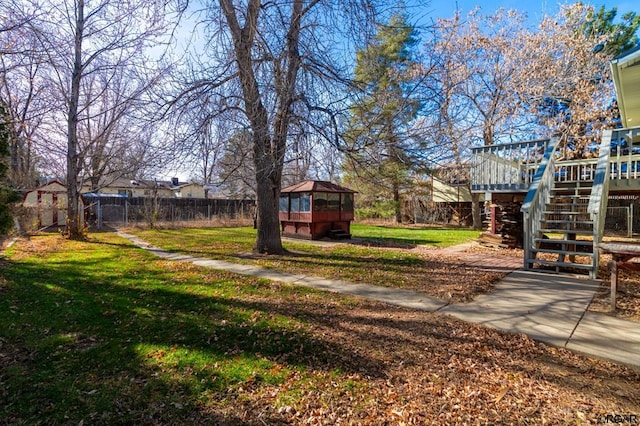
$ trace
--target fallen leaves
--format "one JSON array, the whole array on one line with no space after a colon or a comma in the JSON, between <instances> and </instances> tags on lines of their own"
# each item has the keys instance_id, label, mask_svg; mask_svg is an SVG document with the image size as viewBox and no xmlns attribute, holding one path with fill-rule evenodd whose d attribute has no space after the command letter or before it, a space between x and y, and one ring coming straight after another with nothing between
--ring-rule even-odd
<instances>
[{"instance_id":1,"label":"fallen leaves","mask_svg":"<svg viewBox=\"0 0 640 426\"><path fill-rule=\"evenodd\" d=\"M507 334L475 324L464 323L447 316L414 311L363 300L218 272L182 266L168 270L164 261L148 261L134 282L121 284L122 273L117 274L117 284L94 287L96 325L62 334L61 350L96 359L82 350L99 345L101 357L117 359L123 366L111 363L80 374L75 368L60 371L71 376L80 395L75 401L73 416L65 422L107 424L123 418L130 423L157 424L306 425L347 424L594 424L608 414L640 412L640 372L541 344L523 335ZM34 387L19 386L23 377L46 390L46 386L32 371L40 359L42 368L51 366L44 349L35 353L21 340L22 332L0 337L0 397L18 405L21 393ZM455 268L446 291L459 296L477 284L475 272ZM81 295L88 295L88 286L81 280L73 304L63 304L69 298L47 291L45 295L61 302L61 308L84 312ZM43 422L70 413L59 407L62 397L49 409L45 399L36 409ZM7 316L31 311L23 301L5 303ZM137 281L148 279L150 274L167 280L167 285L157 284L157 288L142 285ZM48 321L33 335L57 336ZM220 280L231 283L233 291L221 292ZM185 287L180 289L171 278L177 274ZM112 324L111 318L127 318L122 325ZM28 418L6 416L9 423ZM12 388L7 387L9 374L16 381ZM67 377L45 377L64 383ZM77 327L90 316L78 318ZM447 275L445 266L436 275ZM21 308L11 315L11 306Z\"/></svg>"},{"instance_id":2,"label":"fallen leaves","mask_svg":"<svg viewBox=\"0 0 640 426\"><path fill-rule=\"evenodd\" d=\"M300 305L293 302L282 307L295 315L314 316L312 336L324 345L337 346L355 357L346 359L337 353L327 355L328 359L322 362L301 358L297 360L308 365L304 371L291 373L281 385L255 388L250 395L237 396L245 409L240 422L260 425L260 419L300 425L333 424L525 424L587 424L597 422L603 413L636 411L640 405L640 375L635 371L610 363L585 358L567 351L537 343L523 335L513 335L443 317L364 302L356 306ZM229 414L238 412L236 403L216 409ZM331 365L340 365L340 371L326 368Z\"/></svg>"}]
</instances>

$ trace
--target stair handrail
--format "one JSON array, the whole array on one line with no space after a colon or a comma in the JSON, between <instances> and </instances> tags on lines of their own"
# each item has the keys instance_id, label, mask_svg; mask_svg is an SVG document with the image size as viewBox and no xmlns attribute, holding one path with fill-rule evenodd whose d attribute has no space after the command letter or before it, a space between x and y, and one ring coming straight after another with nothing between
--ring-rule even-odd
<instances>
[{"instance_id":1,"label":"stair handrail","mask_svg":"<svg viewBox=\"0 0 640 426\"><path fill-rule=\"evenodd\" d=\"M602 240L604 229L607 209L610 177L610 159L611 145L613 130L605 130L603 133L599 150L597 165L587 211L588 211L593 222L593 269L591 273L591 278L595 278L598 269L599 259L599 253L597 246Z\"/></svg>"},{"instance_id":2,"label":"stair handrail","mask_svg":"<svg viewBox=\"0 0 640 426\"><path fill-rule=\"evenodd\" d=\"M559 138L552 138L549 143L544 153L543 158L538 167L521 208L523 215L523 219L524 233L523 237L524 259L524 269L530 269L529 266L535 244L535 239L538 235L540 231L540 225L544 209L550 198L551 190L554 186L555 174L555 155L559 142Z\"/></svg>"}]
</instances>

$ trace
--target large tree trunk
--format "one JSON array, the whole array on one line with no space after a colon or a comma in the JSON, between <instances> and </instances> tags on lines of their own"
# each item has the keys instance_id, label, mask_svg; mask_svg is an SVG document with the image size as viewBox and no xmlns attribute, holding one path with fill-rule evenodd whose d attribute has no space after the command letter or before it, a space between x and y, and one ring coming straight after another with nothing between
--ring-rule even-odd
<instances>
[{"instance_id":1,"label":"large tree trunk","mask_svg":"<svg viewBox=\"0 0 640 426\"><path fill-rule=\"evenodd\" d=\"M257 183L257 232L254 250L259 253L274 254L278 254L283 252L281 241L280 233L279 212L278 214L280 188L272 179L259 179Z\"/></svg>"},{"instance_id":2,"label":"large tree trunk","mask_svg":"<svg viewBox=\"0 0 640 426\"><path fill-rule=\"evenodd\" d=\"M78 179L79 173L78 154L77 150L78 144L77 132L78 118L78 106L79 102L80 86L82 75L82 45L84 25L84 0L77 0L77 9L74 48L74 62L71 85L71 92L69 102L69 108L67 122L68 129L67 152L67 228L68 238L76 240L83 239L84 235L81 224L79 208L79 198Z\"/></svg>"},{"instance_id":3,"label":"large tree trunk","mask_svg":"<svg viewBox=\"0 0 640 426\"><path fill-rule=\"evenodd\" d=\"M257 186L257 216L256 220L257 234L254 250L259 253L278 254L283 252L280 235L279 212L279 199L282 173L292 104L295 92L296 79L300 64L298 45L303 5L302 0L293 0L292 11L287 35L286 64L285 68L276 67L281 73L275 78L282 83L276 89L277 107L271 136L268 122L268 113L262 100L258 82L255 74L252 53L261 5L260 0L250 0L247 5L243 28L241 27L231 0L219 0L233 39L235 58L238 65L238 75L242 89L246 115L251 125Z\"/></svg>"}]
</instances>

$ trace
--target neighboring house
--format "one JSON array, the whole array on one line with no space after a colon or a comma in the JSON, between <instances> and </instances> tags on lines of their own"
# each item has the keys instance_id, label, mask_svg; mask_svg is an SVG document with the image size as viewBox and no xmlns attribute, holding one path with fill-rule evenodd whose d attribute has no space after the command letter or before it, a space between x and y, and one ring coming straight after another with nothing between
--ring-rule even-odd
<instances>
[{"instance_id":1,"label":"neighboring house","mask_svg":"<svg viewBox=\"0 0 640 426\"><path fill-rule=\"evenodd\" d=\"M82 189L83 194L91 193L99 195L105 195L126 197L130 198L135 197L149 197L156 196L160 198L205 198L205 191L202 185L194 183L180 183L176 177L169 181L159 180L117 178L119 179L107 180L99 186L98 191L91 191L90 185L85 184Z\"/></svg>"},{"instance_id":2,"label":"neighboring house","mask_svg":"<svg viewBox=\"0 0 640 426\"><path fill-rule=\"evenodd\" d=\"M199 198L197 199L205 198L205 188L203 185L195 183L183 183L173 189L174 196L178 198Z\"/></svg>"},{"instance_id":3,"label":"neighboring house","mask_svg":"<svg viewBox=\"0 0 640 426\"><path fill-rule=\"evenodd\" d=\"M470 226L473 222L472 211L472 196L469 183L463 179L460 181L456 178L452 177L450 173L444 173L440 176L430 176L428 183L428 191L426 194L426 203L421 203L420 207L425 222L445 223ZM481 203L485 200L482 193L478 199Z\"/></svg>"},{"instance_id":4,"label":"neighboring house","mask_svg":"<svg viewBox=\"0 0 640 426\"><path fill-rule=\"evenodd\" d=\"M23 202L23 206L29 208L37 209L37 228L61 226L66 226L67 212L67 187L58 181L54 180L25 193ZM81 200L79 206L81 212L83 207Z\"/></svg>"},{"instance_id":5,"label":"neighboring house","mask_svg":"<svg viewBox=\"0 0 640 426\"><path fill-rule=\"evenodd\" d=\"M471 192L468 183L449 183L436 177L432 177L431 194L431 201L438 203L453 203L466 202L470 203L472 200Z\"/></svg>"},{"instance_id":6,"label":"neighboring house","mask_svg":"<svg viewBox=\"0 0 640 426\"><path fill-rule=\"evenodd\" d=\"M160 198L190 198L205 199L204 186L193 183L181 183L175 178L170 181L146 180L136 180L119 178L101 186L98 191L92 192L90 185L86 184L81 189L81 194L85 196L90 195L94 197L106 196L125 197L129 198L136 197L152 197L155 193ZM37 209L37 213L33 219L38 221L34 225L39 228L57 226L65 226L67 218L67 187L57 180L53 180L25 193L24 197L23 206L32 209ZM84 205L81 200L81 212Z\"/></svg>"},{"instance_id":7,"label":"neighboring house","mask_svg":"<svg viewBox=\"0 0 640 426\"><path fill-rule=\"evenodd\" d=\"M598 269L599 255L598 245L602 240L609 199L640 196L640 84L640 46L615 58L611 64L623 128L603 131L601 140L597 142L599 158L568 159L560 153L559 142L556 138L486 146L474 148L471 172L471 188L473 192L484 193L491 204L520 202L525 269L543 269L561 272L587 271L594 278ZM492 217L492 223L496 223L502 218Z\"/></svg>"}]
</instances>

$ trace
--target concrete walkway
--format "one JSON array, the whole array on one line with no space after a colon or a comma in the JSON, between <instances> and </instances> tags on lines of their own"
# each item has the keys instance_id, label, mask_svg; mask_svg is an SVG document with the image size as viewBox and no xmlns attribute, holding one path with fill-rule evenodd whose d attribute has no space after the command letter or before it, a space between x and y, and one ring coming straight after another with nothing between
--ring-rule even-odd
<instances>
[{"instance_id":1,"label":"concrete walkway","mask_svg":"<svg viewBox=\"0 0 640 426\"><path fill-rule=\"evenodd\" d=\"M310 287L317 289L364 297L403 307L451 315L462 320L482 324L513 333L523 333L539 341L640 368L640 323L586 311L599 285L599 281L562 275L517 270L522 264L521 259L507 256L467 253L454 249L442 250L448 255L458 256L462 264L486 270L496 270L510 272L490 293L478 296L473 302L462 304L449 304L440 300L417 292L296 274L290 274L259 267L172 253L151 245L135 236L120 232L119 235L165 259L190 262L201 266Z\"/></svg>"}]
</instances>

